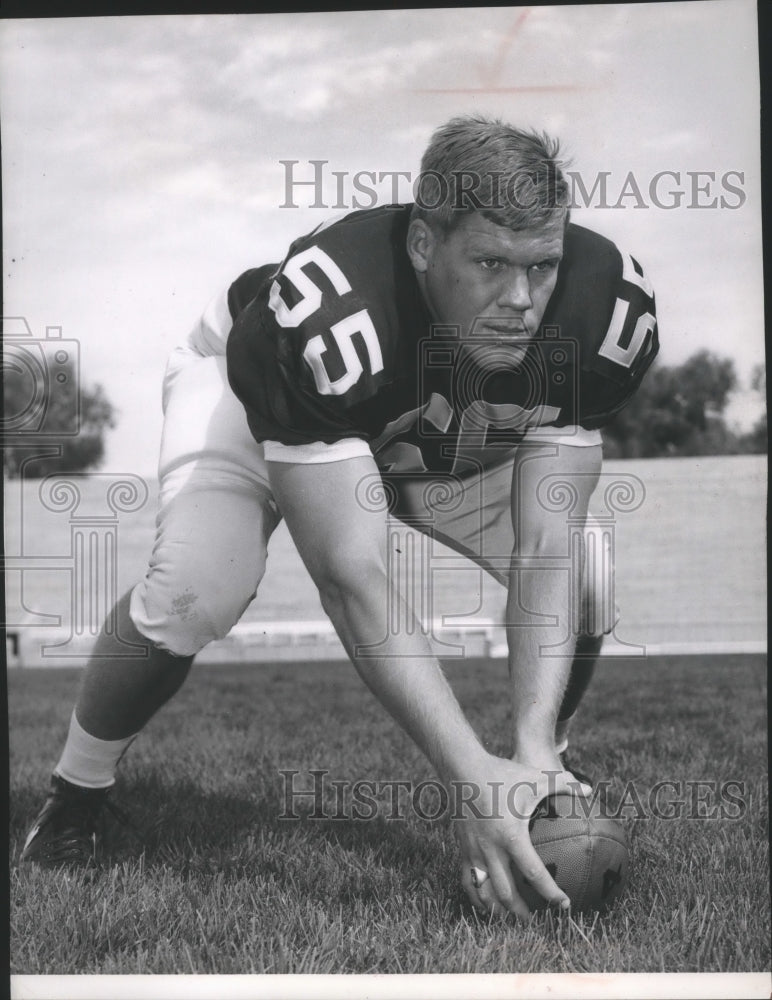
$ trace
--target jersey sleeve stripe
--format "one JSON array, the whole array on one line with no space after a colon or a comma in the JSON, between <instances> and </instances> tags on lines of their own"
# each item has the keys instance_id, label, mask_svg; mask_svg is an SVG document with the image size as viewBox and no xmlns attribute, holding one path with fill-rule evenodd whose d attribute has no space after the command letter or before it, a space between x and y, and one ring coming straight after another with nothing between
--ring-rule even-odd
<instances>
[{"instance_id":1,"label":"jersey sleeve stripe","mask_svg":"<svg viewBox=\"0 0 772 1000\"><path fill-rule=\"evenodd\" d=\"M371 456L372 452L367 442L359 438L345 438L330 444L320 441L297 445L287 445L274 440L263 441L265 460L295 464L321 464Z\"/></svg>"},{"instance_id":2,"label":"jersey sleeve stripe","mask_svg":"<svg viewBox=\"0 0 772 1000\"><path fill-rule=\"evenodd\" d=\"M580 447L591 447L603 445L600 430L589 430L577 425L558 428L548 426L530 428L525 437L525 443L543 443L564 445Z\"/></svg>"}]
</instances>

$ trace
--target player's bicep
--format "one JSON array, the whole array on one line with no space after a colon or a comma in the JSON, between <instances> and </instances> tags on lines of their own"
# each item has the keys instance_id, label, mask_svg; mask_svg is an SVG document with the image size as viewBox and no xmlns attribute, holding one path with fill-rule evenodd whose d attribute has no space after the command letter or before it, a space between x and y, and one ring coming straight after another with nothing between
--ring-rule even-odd
<instances>
[{"instance_id":1,"label":"player's bicep","mask_svg":"<svg viewBox=\"0 0 772 1000\"><path fill-rule=\"evenodd\" d=\"M517 452L513 468L512 496L512 514L516 543L515 551L524 554L536 551L554 550L565 553L568 523L577 524L586 517L590 498L597 484L602 464L602 450L599 432L587 431L577 427L558 430L550 441L545 435L527 435Z\"/></svg>"},{"instance_id":2,"label":"player's bicep","mask_svg":"<svg viewBox=\"0 0 772 1000\"><path fill-rule=\"evenodd\" d=\"M320 590L331 587L353 590L367 587L369 580L385 566L385 527L386 509L380 484L380 475L371 454L326 461L306 461L307 455L298 454L298 461L288 461L295 449L284 446L278 450L267 449L267 464L272 490L302 559Z\"/></svg>"}]
</instances>

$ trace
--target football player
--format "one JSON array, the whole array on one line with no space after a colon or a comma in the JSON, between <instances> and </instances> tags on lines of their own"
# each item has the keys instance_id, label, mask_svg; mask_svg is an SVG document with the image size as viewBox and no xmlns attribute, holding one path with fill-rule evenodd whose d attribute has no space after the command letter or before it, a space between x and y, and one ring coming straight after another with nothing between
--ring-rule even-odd
<instances>
[{"instance_id":1,"label":"football player","mask_svg":"<svg viewBox=\"0 0 772 1000\"><path fill-rule=\"evenodd\" d=\"M613 616L583 553L568 541L594 534L587 508L601 468L600 427L629 400L658 350L653 292L639 264L602 237L569 222L569 193L552 139L478 116L453 119L436 132L424 156L415 204L355 212L294 242L283 262L246 272L210 306L184 346L174 352L165 377L157 537L147 576L116 608L119 636L147 649L147 658L122 657L105 628L89 663L48 799L26 842L22 858L50 865L91 862L95 830L121 757L147 720L182 684L195 654L208 642L227 634L254 596L263 572L269 535L283 516L349 656L364 681L422 749L450 789L470 782L480 793L456 820L463 885L476 908L527 916L511 871L514 864L545 899L559 906L569 904L529 842L528 818L544 795L577 785L562 763L570 724ZM390 570L386 526L390 513L418 527L482 565L508 588L506 614L512 711L512 756L506 760L487 753L460 708Z\"/></svg>"}]
</instances>

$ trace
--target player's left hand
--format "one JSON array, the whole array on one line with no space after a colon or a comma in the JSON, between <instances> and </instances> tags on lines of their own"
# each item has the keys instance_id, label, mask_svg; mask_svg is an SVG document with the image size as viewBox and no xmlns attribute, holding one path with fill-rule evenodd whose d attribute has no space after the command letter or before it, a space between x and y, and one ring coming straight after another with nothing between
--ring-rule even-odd
<instances>
[{"instance_id":1,"label":"player's left hand","mask_svg":"<svg viewBox=\"0 0 772 1000\"><path fill-rule=\"evenodd\" d=\"M538 763L532 758L528 763L488 756L484 775L470 776L468 787L475 791L475 798L463 804L457 796L455 830L460 847L462 883L472 905L480 911L500 917L513 913L519 918L527 919L531 911L517 890L512 870L513 864L536 891L552 904L568 908L569 898L555 883L531 843L528 828L529 819L538 805L546 796L562 792L586 794L573 775L564 771L557 755L544 755Z\"/></svg>"}]
</instances>

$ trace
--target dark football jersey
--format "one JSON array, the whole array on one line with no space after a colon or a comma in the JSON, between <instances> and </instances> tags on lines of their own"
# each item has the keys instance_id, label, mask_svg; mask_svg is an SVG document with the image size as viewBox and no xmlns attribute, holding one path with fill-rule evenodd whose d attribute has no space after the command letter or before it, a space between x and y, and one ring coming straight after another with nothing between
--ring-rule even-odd
<instances>
[{"instance_id":1,"label":"dark football jersey","mask_svg":"<svg viewBox=\"0 0 772 1000\"><path fill-rule=\"evenodd\" d=\"M366 440L384 471L462 473L502 460L532 426L599 428L630 399L658 349L654 294L638 263L604 237L573 224L568 227L557 282L539 330L515 370L476 372L462 350L457 328L433 325L405 247L411 206L390 206L351 214L294 242L282 265L245 272L230 289L229 306L235 321L227 343L228 373L233 390L245 406L250 429L258 441L270 440L293 445L357 438Z\"/></svg>"}]
</instances>

